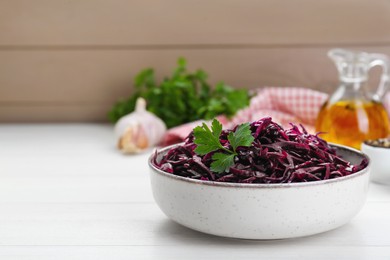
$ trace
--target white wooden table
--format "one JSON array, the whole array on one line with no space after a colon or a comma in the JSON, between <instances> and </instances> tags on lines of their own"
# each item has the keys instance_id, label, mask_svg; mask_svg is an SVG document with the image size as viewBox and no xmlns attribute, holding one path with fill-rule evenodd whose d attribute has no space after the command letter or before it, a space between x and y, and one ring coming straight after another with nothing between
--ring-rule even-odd
<instances>
[{"instance_id":1,"label":"white wooden table","mask_svg":"<svg viewBox=\"0 0 390 260\"><path fill-rule=\"evenodd\" d=\"M371 184L368 200L362 211L348 224L336 230L306 238L272 241L251 241L220 238L196 232L181 226L171 221L162 213L154 202L149 183L147 160L149 153L135 156L125 156L116 151L112 128L108 125L91 124L19 125L10 125L2 124L0 128L0 259L184 259L384 259L390 259L390 186Z\"/></svg>"}]
</instances>

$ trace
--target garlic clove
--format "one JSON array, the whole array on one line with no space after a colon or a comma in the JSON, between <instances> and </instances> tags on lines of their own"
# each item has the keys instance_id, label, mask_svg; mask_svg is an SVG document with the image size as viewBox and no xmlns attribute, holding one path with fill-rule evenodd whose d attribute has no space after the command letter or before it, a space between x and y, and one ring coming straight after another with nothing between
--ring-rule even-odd
<instances>
[{"instance_id":1,"label":"garlic clove","mask_svg":"<svg viewBox=\"0 0 390 260\"><path fill-rule=\"evenodd\" d=\"M142 98L137 98L136 107L135 111L121 118L115 126L115 131L118 141L118 148L125 153L139 153L147 149L160 143L166 132L166 125L161 119L146 110L146 101Z\"/></svg>"},{"instance_id":2,"label":"garlic clove","mask_svg":"<svg viewBox=\"0 0 390 260\"><path fill-rule=\"evenodd\" d=\"M136 125L132 127L129 127L119 139L118 144L118 148L124 152L125 153L137 153L149 147L149 142L145 132L142 126L143 125Z\"/></svg>"}]
</instances>

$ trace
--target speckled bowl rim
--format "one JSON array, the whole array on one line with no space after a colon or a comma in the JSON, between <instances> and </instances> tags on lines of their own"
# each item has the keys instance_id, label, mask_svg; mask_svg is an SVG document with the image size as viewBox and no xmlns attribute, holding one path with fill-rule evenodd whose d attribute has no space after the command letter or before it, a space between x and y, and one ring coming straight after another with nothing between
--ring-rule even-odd
<instances>
[{"instance_id":1,"label":"speckled bowl rim","mask_svg":"<svg viewBox=\"0 0 390 260\"><path fill-rule=\"evenodd\" d=\"M370 145L363 142L361 147L362 151L364 146L366 150L367 149L378 150L384 153L390 152L390 148L388 147L383 147Z\"/></svg>"},{"instance_id":2,"label":"speckled bowl rim","mask_svg":"<svg viewBox=\"0 0 390 260\"><path fill-rule=\"evenodd\" d=\"M359 155L360 156L367 159L368 163L366 167L359 171L350 175L331 179L316 181L309 182L289 183L273 183L269 184L257 183L256 184L250 183L230 183L226 182L206 181L193 179L172 174L161 170L154 166L152 162L155 152L151 154L148 160L148 164L153 172L172 179L183 182L200 185L204 185L216 187L233 188L252 188L263 189L284 188L307 187L319 185L325 185L340 182L359 177L363 175L368 174L371 164L370 158L364 153L360 151L353 148L342 145L337 144L329 143L332 147L340 148ZM160 154L165 152L173 147L183 144L184 143L179 143L163 148L156 153Z\"/></svg>"}]
</instances>

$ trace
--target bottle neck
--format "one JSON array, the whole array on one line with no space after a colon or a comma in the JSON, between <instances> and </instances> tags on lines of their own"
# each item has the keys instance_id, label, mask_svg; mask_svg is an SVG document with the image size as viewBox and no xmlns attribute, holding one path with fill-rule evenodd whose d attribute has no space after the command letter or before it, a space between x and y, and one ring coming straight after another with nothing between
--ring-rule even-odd
<instances>
[{"instance_id":1,"label":"bottle neck","mask_svg":"<svg viewBox=\"0 0 390 260\"><path fill-rule=\"evenodd\" d=\"M341 79L340 80L340 84L337 90L331 95L330 100L329 98L330 103L335 103L341 100L357 100L366 101L371 99L368 94L366 90L367 90L367 81L363 80L351 82L352 81L345 81Z\"/></svg>"},{"instance_id":2,"label":"bottle neck","mask_svg":"<svg viewBox=\"0 0 390 260\"><path fill-rule=\"evenodd\" d=\"M362 72L361 75L354 77L350 75L346 75L342 73L341 74L339 80L343 82L350 83L362 82L366 82L367 80L367 75L364 75Z\"/></svg>"},{"instance_id":3,"label":"bottle neck","mask_svg":"<svg viewBox=\"0 0 390 260\"><path fill-rule=\"evenodd\" d=\"M354 91L359 92L361 91L365 92L366 90L367 80L353 80L355 81L347 80L340 79L340 87L344 88L348 91Z\"/></svg>"}]
</instances>

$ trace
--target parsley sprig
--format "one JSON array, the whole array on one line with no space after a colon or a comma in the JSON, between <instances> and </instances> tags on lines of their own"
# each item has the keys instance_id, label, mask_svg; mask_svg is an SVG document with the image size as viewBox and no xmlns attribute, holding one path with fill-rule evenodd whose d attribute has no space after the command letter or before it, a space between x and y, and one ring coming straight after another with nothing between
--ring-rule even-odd
<instances>
[{"instance_id":1,"label":"parsley sprig","mask_svg":"<svg viewBox=\"0 0 390 260\"><path fill-rule=\"evenodd\" d=\"M108 115L111 122L115 123L123 116L134 111L136 101L138 97L143 97L147 103L147 110L153 113L163 120L168 128L201 119L209 120L219 115L223 114L229 117L233 116L238 110L248 106L250 97L249 91L244 88L234 88L222 82L218 83L214 86L207 82L208 76L206 72L200 69L193 72L187 70L187 64L185 58L180 58L171 76L166 76L160 83L156 78L155 71L151 68L145 69L135 76L132 95L126 99L120 100L113 106Z\"/></svg>"},{"instance_id":2,"label":"parsley sprig","mask_svg":"<svg viewBox=\"0 0 390 260\"><path fill-rule=\"evenodd\" d=\"M222 125L217 119L213 119L211 126L211 130L204 122L201 126L194 128L193 133L195 138L194 142L197 146L194 151L199 155L205 155L211 152L215 152L212 157L213 162L211 163L210 168L213 172L222 173L229 170L229 169L234 163L234 159L237 154L237 148L241 146L250 146L254 140L253 136L252 136L249 123L242 124L238 126L234 132L230 132L227 137L230 144L228 148L222 145L220 141L220 136L222 132Z\"/></svg>"}]
</instances>

